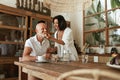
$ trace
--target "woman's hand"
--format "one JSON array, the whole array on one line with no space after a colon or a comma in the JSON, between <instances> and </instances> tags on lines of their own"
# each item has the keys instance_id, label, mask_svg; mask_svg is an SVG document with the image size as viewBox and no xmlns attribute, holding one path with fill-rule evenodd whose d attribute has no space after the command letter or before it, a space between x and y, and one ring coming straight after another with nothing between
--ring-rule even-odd
<instances>
[{"instance_id":1,"label":"woman's hand","mask_svg":"<svg viewBox=\"0 0 120 80\"><path fill-rule=\"evenodd\" d=\"M49 33L45 33L45 37L48 39L52 38L52 37Z\"/></svg>"}]
</instances>

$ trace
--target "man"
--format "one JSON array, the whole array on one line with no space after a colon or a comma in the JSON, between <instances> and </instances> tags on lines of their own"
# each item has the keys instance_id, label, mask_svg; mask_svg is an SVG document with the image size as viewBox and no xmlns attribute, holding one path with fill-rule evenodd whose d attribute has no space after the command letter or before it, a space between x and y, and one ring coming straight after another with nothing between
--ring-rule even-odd
<instances>
[{"instance_id":1,"label":"man","mask_svg":"<svg viewBox=\"0 0 120 80\"><path fill-rule=\"evenodd\" d=\"M34 61L38 60L39 55L40 56L45 56L43 57L47 59L50 58L49 51L48 53L48 49L50 46L49 42L45 37L44 39L46 32L47 34L47 27L44 21L39 21L37 25L36 26L36 30L35 28L36 35L32 37L30 37L30 38L26 40L25 45L24 51L23 54L22 61ZM28 80L40 80L30 75L28 75Z\"/></svg>"}]
</instances>

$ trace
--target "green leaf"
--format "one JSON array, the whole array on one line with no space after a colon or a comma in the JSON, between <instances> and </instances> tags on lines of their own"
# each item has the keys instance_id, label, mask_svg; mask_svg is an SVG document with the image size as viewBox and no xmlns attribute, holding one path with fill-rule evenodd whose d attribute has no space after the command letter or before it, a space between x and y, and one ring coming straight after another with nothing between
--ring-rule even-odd
<instances>
[{"instance_id":1,"label":"green leaf","mask_svg":"<svg viewBox=\"0 0 120 80\"><path fill-rule=\"evenodd\" d=\"M97 8L97 12L101 12L101 2L99 0Z\"/></svg>"},{"instance_id":2,"label":"green leaf","mask_svg":"<svg viewBox=\"0 0 120 80\"><path fill-rule=\"evenodd\" d=\"M100 41L100 32L94 32L93 34L94 38L96 41Z\"/></svg>"},{"instance_id":3,"label":"green leaf","mask_svg":"<svg viewBox=\"0 0 120 80\"><path fill-rule=\"evenodd\" d=\"M93 14L90 10L89 12L88 10L87 15L89 15Z\"/></svg>"},{"instance_id":4,"label":"green leaf","mask_svg":"<svg viewBox=\"0 0 120 80\"><path fill-rule=\"evenodd\" d=\"M93 10L94 13L96 13L95 8L93 3L92 2L92 6L91 6Z\"/></svg>"},{"instance_id":5,"label":"green leaf","mask_svg":"<svg viewBox=\"0 0 120 80\"><path fill-rule=\"evenodd\" d=\"M111 0L111 7L114 8L116 7L116 4L115 0Z\"/></svg>"},{"instance_id":6,"label":"green leaf","mask_svg":"<svg viewBox=\"0 0 120 80\"><path fill-rule=\"evenodd\" d=\"M115 2L118 8L120 5L120 1L119 0L115 0Z\"/></svg>"},{"instance_id":7,"label":"green leaf","mask_svg":"<svg viewBox=\"0 0 120 80\"><path fill-rule=\"evenodd\" d=\"M94 23L88 23L90 24L85 24L85 26L91 26L96 24Z\"/></svg>"}]
</instances>

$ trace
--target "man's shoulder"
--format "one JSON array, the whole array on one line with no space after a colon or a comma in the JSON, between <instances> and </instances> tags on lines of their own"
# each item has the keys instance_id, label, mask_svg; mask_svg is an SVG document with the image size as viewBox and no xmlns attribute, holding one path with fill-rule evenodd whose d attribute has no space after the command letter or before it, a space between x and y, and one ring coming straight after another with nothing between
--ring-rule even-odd
<instances>
[{"instance_id":1,"label":"man's shoulder","mask_svg":"<svg viewBox=\"0 0 120 80\"><path fill-rule=\"evenodd\" d=\"M49 42L49 40L45 38L44 37L44 41Z\"/></svg>"},{"instance_id":2,"label":"man's shoulder","mask_svg":"<svg viewBox=\"0 0 120 80\"><path fill-rule=\"evenodd\" d=\"M36 37L37 36L33 36L28 39L34 39L35 41Z\"/></svg>"},{"instance_id":3,"label":"man's shoulder","mask_svg":"<svg viewBox=\"0 0 120 80\"><path fill-rule=\"evenodd\" d=\"M26 41L35 41L35 36L31 36L33 37L28 38Z\"/></svg>"}]
</instances>

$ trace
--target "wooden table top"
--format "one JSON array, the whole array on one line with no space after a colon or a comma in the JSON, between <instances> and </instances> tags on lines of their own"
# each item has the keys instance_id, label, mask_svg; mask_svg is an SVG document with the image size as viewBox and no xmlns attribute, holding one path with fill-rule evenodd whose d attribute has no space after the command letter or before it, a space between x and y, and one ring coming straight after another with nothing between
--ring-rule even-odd
<instances>
[{"instance_id":1,"label":"wooden table top","mask_svg":"<svg viewBox=\"0 0 120 80\"><path fill-rule=\"evenodd\" d=\"M57 77L61 74L68 71L79 69L102 69L112 71L117 73L120 74L120 69L116 69L106 66L106 64L96 63L82 63L78 61L72 62L60 62L54 63L56 62L52 63L54 62L46 63L32 62L16 62L18 61L14 62L15 64L16 65L21 66L25 68L32 69L33 70L42 72L50 75L53 76Z\"/></svg>"}]
</instances>

